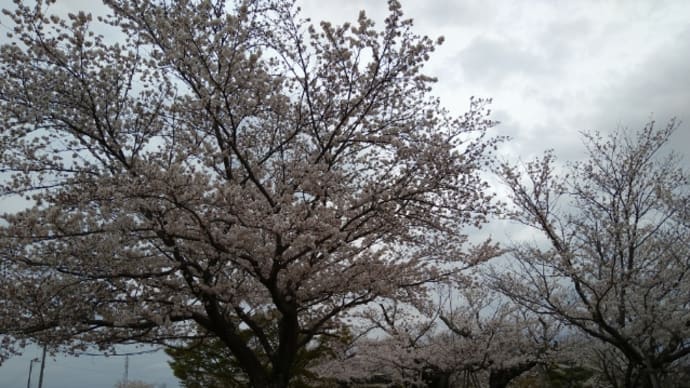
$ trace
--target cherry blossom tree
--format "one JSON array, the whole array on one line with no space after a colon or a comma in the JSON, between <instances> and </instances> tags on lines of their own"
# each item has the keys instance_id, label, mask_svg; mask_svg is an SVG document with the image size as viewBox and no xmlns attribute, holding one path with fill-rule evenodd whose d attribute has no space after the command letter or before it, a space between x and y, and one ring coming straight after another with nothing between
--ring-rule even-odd
<instances>
[{"instance_id":1,"label":"cherry blossom tree","mask_svg":"<svg viewBox=\"0 0 690 388\"><path fill-rule=\"evenodd\" d=\"M450 334L438 336L435 342L440 344L449 342L454 350L453 358L462 360L462 367L457 369L484 375L488 388L504 388L516 378L538 365L560 361L557 337L561 334L561 325L547 316L538 316L495 293L477 288L463 292L466 305L461 305L439 316Z\"/></svg>"},{"instance_id":2,"label":"cherry blossom tree","mask_svg":"<svg viewBox=\"0 0 690 388\"><path fill-rule=\"evenodd\" d=\"M255 387L286 387L299 349L336 330L349 310L379 300L412 300L426 297L424 284L491 256L492 244L468 245L463 229L480 226L495 208L480 173L499 139L485 135L491 125L485 100L472 99L468 113L452 117L430 93L434 79L421 71L438 42L414 34L397 1L389 1L389 15L379 30L363 11L354 24L313 26L298 17L298 9L290 0L200 1L106 0L112 15L97 18L80 11L64 19L50 14L50 0L37 0L35 7L18 3L4 14L15 23L9 39L0 48L0 193L6 203L24 198L29 205L3 213L0 231L0 331L6 356L30 339L64 352L92 344L107 350L116 343L164 343L195 337L195 326L215 336L228 348ZM241 333L247 328L267 359L259 357Z\"/></svg>"},{"instance_id":3,"label":"cherry blossom tree","mask_svg":"<svg viewBox=\"0 0 690 388\"><path fill-rule=\"evenodd\" d=\"M372 310L367 314L373 324L371 333L382 333L377 336L370 335L359 339L336 358L317 367L317 371L338 381L353 382L374 382L378 380L406 386L442 388L454 386L504 388L514 379L537 365L560 361L556 337L560 334L561 324L547 317L540 317L483 287L467 287L444 299L445 303L433 303L422 308L413 308L396 304L379 306L380 314Z\"/></svg>"},{"instance_id":4,"label":"cherry blossom tree","mask_svg":"<svg viewBox=\"0 0 690 388\"><path fill-rule=\"evenodd\" d=\"M589 159L571 164L567 175L559 177L553 155L549 153L523 168L504 166L503 175L512 192L515 206L514 219L539 230L547 243L519 245L513 252L520 266L517 271L497 275L497 286L514 300L536 312L555 316L614 349L602 353L625 361L620 368L611 366L607 372L615 387L665 387L664 376L690 353L690 232L687 209L690 199L687 172L680 167L678 155L662 151L679 124L673 119L666 126L658 127L652 121L634 136L620 129L604 138L596 133L584 135Z\"/></svg>"}]
</instances>

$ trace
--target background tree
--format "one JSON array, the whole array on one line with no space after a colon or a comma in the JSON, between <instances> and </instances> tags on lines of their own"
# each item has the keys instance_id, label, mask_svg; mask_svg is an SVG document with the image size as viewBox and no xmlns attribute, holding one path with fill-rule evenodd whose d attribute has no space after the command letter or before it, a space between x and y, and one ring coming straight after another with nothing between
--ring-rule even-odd
<instances>
[{"instance_id":1,"label":"background tree","mask_svg":"<svg viewBox=\"0 0 690 388\"><path fill-rule=\"evenodd\" d=\"M512 192L515 209L513 218L542 232L546 240L544 244L527 244L516 247L514 256L521 267L518 271L497 275L497 286L508 296L538 313L552 315L611 347L625 361L621 370L608 369L612 385L622 387L650 387L671 386L678 383L665 380L666 373L680 360L685 359L690 351L690 232L686 210L689 196L687 173L679 165L679 158L673 153L663 156L662 150L679 124L674 119L660 129L652 121L634 136L619 129L603 139L598 133L584 135L589 159L570 165L568 176L558 177L551 153L529 164L523 171L515 167L504 166L503 175Z\"/></svg>"},{"instance_id":2,"label":"background tree","mask_svg":"<svg viewBox=\"0 0 690 388\"><path fill-rule=\"evenodd\" d=\"M49 14L50 0L31 6L20 3L5 13L15 23L9 40L0 47L0 194L7 199L26 197L30 204L22 210L3 214L0 230L0 328L6 353L29 338L66 350L128 342L163 343L193 337L198 326L228 347L254 387L287 386L300 349L339 328L338 321L351 309L383 298L405 300L425 297L424 283L444 276L456 263L469 266L491 255L492 244L468 248L463 228L481 225L493 208L480 173L497 141L485 136L491 124L483 101L473 100L469 113L452 118L429 93L434 79L423 74L421 69L436 45L430 38L414 35L396 0L389 1L390 13L379 31L363 12L354 24L309 26L298 18L296 8L289 0L210 1L106 0L113 14L95 21L85 12L70 14L67 20ZM241 331L246 327L267 358L263 361ZM116 30L109 38L93 33L97 28Z\"/></svg>"},{"instance_id":3,"label":"background tree","mask_svg":"<svg viewBox=\"0 0 690 388\"><path fill-rule=\"evenodd\" d=\"M201 388L240 387L248 385L248 379L227 347L221 342L212 337L205 340L199 339L182 347L166 349L166 353L173 359L169 363L174 375L180 380L180 384L186 388Z\"/></svg>"},{"instance_id":4,"label":"background tree","mask_svg":"<svg viewBox=\"0 0 690 388\"><path fill-rule=\"evenodd\" d=\"M578 365L575 363L552 363L538 366L532 370L516 378L510 385L511 388L590 388L601 387L603 386L595 377L596 371L592 369Z\"/></svg>"},{"instance_id":5,"label":"background tree","mask_svg":"<svg viewBox=\"0 0 690 388\"><path fill-rule=\"evenodd\" d=\"M462 360L462 366L459 370L485 375L486 385L491 388L505 388L515 379L538 365L557 361L557 343L556 338L560 332L561 326L548 316L538 316L495 293L488 291L481 286L461 291L462 298L455 308L441 315L440 318L451 333L439 336L438 343L449 342L454 353L451 357Z\"/></svg>"},{"instance_id":6,"label":"background tree","mask_svg":"<svg viewBox=\"0 0 690 388\"><path fill-rule=\"evenodd\" d=\"M116 388L155 388L157 387L153 384L152 384L137 380L130 380L126 382L122 380L120 380L113 386Z\"/></svg>"},{"instance_id":7,"label":"background tree","mask_svg":"<svg viewBox=\"0 0 690 388\"><path fill-rule=\"evenodd\" d=\"M560 332L560 325L547 317L538 317L483 287L469 287L457 290L436 303L417 309L402 305L381 306L382 314L370 313L373 329L379 335L363 337L348 348L339 358L318 367L323 375L330 375L339 381L359 382L379 380L404 386L437 388L487 386L493 388L505 388L514 379L538 365L560 361L555 338Z\"/></svg>"},{"instance_id":8,"label":"background tree","mask_svg":"<svg viewBox=\"0 0 690 388\"><path fill-rule=\"evenodd\" d=\"M180 381L181 385L187 388L215 388L246 387L249 382L249 378L241 368L232 352L219 340L212 335L207 338L202 338L186 343L182 346L170 347L165 350L172 360L169 363L174 374ZM323 359L330 357L339 345L347 343L349 336L345 330L340 333L333 333L332 337L324 338L299 350L291 374L293 378L289 385L294 388L323 387L329 386L329 382L310 370ZM251 330L241 328L241 334L263 361L269 359L255 338L251 338L253 334ZM278 333L270 333L271 340L275 341Z\"/></svg>"}]
</instances>

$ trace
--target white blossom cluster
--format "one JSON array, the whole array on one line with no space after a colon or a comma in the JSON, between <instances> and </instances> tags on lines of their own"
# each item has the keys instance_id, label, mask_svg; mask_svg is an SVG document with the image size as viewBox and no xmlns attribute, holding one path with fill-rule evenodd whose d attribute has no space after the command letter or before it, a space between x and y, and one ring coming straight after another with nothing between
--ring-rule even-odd
<instances>
[{"instance_id":1,"label":"white blossom cluster","mask_svg":"<svg viewBox=\"0 0 690 388\"><path fill-rule=\"evenodd\" d=\"M51 1L37 1L33 6L17 1L13 9L3 11L15 26L0 49L0 192L3 198L27 198L30 206L3 214L0 230L0 332L4 357L27 339L73 351L94 343L104 349L121 342L168 343L193 337L199 329L218 337L232 351L254 386L286 385L297 351L319 337L333 332L350 309L378 300L412 300L424 298L424 284L447 276L449 265L471 266L495 254L493 243L467 251L464 226L480 226L495 208L480 173L491 161L491 152L500 139L488 137L487 101L473 99L469 113L453 118L429 92L434 79L423 74L421 69L439 41L415 35L396 1L390 1L390 13L380 30L363 12L354 24L313 26L299 18L297 7L289 0L208 1L106 0L112 14L95 20L83 11L63 18L49 14ZM248 327L269 360L260 359L239 332ZM113 42L94 32L103 25L119 31L123 38Z\"/></svg>"}]
</instances>

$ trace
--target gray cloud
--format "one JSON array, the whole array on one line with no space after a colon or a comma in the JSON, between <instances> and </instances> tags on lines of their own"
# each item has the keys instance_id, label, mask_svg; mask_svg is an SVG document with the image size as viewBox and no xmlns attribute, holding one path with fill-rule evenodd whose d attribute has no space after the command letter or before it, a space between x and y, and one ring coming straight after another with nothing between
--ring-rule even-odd
<instances>
[{"instance_id":1,"label":"gray cloud","mask_svg":"<svg viewBox=\"0 0 690 388\"><path fill-rule=\"evenodd\" d=\"M496 13L493 5L481 0L468 0L466 1L433 1L419 2L409 1L403 2L403 7L416 7L410 8L409 15L421 21L431 21L435 29L450 26L478 27L484 25L494 17Z\"/></svg>"},{"instance_id":2,"label":"gray cloud","mask_svg":"<svg viewBox=\"0 0 690 388\"><path fill-rule=\"evenodd\" d=\"M482 83L501 88L504 80L510 77L538 74L542 75L553 70L549 62L529 48L521 47L518 43L507 40L502 40L480 36L476 38L464 49L460 51L456 60L461 66L465 79L471 80L476 83Z\"/></svg>"},{"instance_id":3,"label":"gray cloud","mask_svg":"<svg viewBox=\"0 0 690 388\"><path fill-rule=\"evenodd\" d=\"M653 113L656 116L678 116L690 121L690 76L688 72L690 68L690 27L675 36L669 42L652 53L632 72L619 80L612 86L609 94L600 95L597 114L601 117L609 115L624 121L626 117L639 120L642 116L646 117Z\"/></svg>"}]
</instances>

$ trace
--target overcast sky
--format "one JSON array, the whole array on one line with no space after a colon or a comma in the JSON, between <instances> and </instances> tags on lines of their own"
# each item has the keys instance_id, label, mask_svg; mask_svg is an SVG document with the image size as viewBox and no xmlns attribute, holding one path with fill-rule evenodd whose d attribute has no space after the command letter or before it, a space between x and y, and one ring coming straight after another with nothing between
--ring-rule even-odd
<instances>
[{"instance_id":1,"label":"overcast sky","mask_svg":"<svg viewBox=\"0 0 690 388\"><path fill-rule=\"evenodd\" d=\"M595 129L605 131L621 126L635 130L641 128L651 117L663 126L673 115L686 122L675 135L673 147L688 159L690 141L690 0L565 1L402 0L403 9L407 16L414 18L417 32L431 37L444 36L447 40L432 58L426 72L440 79L434 90L447 108L459 115L467 109L470 96L493 97L494 118L502 122L494 130L496 134L512 136L512 140L501 148L501 156L507 160L530 159L546 149L553 148L560 159L573 160L583 154L578 131ZM47 364L44 388L107 388L122 376L125 361L121 358L107 359L86 357L81 359L61 358ZM337 22L354 21L361 8L381 23L387 8L384 0L301 0L305 16ZM130 357L130 377L154 383L166 383L168 388L177 387L162 355ZM26 356L10 360L0 368L0 388L12 388L25 386L30 358L40 355L38 349L31 349ZM87 9L93 2L85 0L57 1L63 9ZM11 0L0 0L2 7L11 7ZM34 374L31 385L36 384L39 375Z\"/></svg>"},{"instance_id":2,"label":"overcast sky","mask_svg":"<svg viewBox=\"0 0 690 388\"><path fill-rule=\"evenodd\" d=\"M447 40L430 61L428 72L440 78L435 91L450 110L463 113L470 96L493 97L494 117L503 123L494 131L514 138L503 150L504 156L529 158L547 148L554 148L563 159L575 158L581 151L578 131L596 129L605 131L621 126L639 129L651 116L663 125L672 115L690 121L690 5L688 1L637 0L605 1L533 1L438 0L416 1L403 1L403 10L414 19L418 32L433 37L443 35ZM386 14L385 1L376 0L326 3L322 0L304 0L305 14L336 21L356 18L356 9L365 9L379 20ZM677 138L690 140L687 124ZM681 148L689 142L675 142Z\"/></svg>"}]
</instances>

